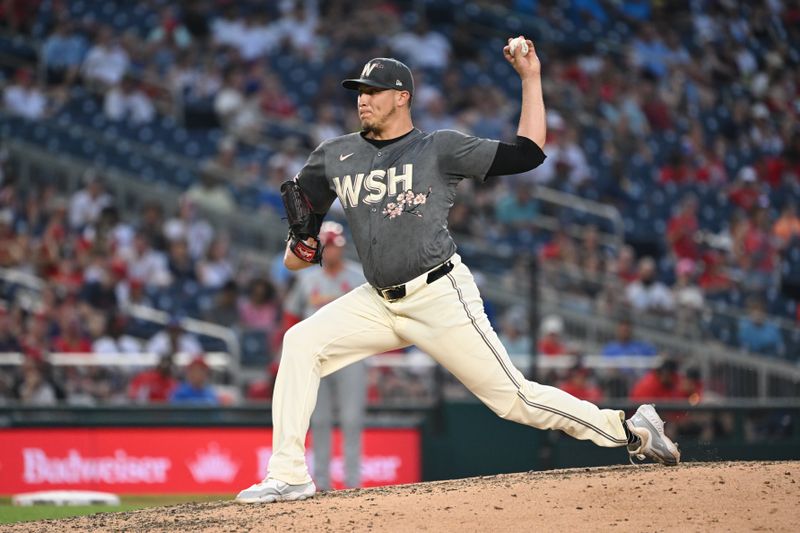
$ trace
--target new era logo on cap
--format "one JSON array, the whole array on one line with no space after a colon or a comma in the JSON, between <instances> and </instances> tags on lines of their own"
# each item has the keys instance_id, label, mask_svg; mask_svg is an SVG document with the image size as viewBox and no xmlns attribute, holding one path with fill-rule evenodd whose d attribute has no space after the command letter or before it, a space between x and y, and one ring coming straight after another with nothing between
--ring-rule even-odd
<instances>
[{"instance_id":1,"label":"new era logo on cap","mask_svg":"<svg viewBox=\"0 0 800 533\"><path fill-rule=\"evenodd\" d=\"M342 82L342 86L348 89L357 90L364 85L372 87L387 89L404 90L413 94L414 87L412 74L409 68L401 62L392 58L374 58L366 63L363 68L359 78L351 79L347 79Z\"/></svg>"}]
</instances>

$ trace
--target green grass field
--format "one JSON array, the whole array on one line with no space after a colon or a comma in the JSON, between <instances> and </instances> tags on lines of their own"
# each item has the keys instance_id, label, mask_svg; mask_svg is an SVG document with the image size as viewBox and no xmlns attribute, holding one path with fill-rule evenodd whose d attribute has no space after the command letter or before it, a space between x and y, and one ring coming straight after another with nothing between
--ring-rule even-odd
<instances>
[{"instance_id":1,"label":"green grass field","mask_svg":"<svg viewBox=\"0 0 800 533\"><path fill-rule=\"evenodd\" d=\"M15 522L62 518L75 516L95 514L102 512L118 512L127 511L149 507L164 506L190 502L227 500L232 498L232 495L166 495L136 496L121 496L121 504L117 506L100 505L82 506L59 506L41 505L22 507L24 506L12 506L10 498L0 498L0 524L6 524Z\"/></svg>"}]
</instances>

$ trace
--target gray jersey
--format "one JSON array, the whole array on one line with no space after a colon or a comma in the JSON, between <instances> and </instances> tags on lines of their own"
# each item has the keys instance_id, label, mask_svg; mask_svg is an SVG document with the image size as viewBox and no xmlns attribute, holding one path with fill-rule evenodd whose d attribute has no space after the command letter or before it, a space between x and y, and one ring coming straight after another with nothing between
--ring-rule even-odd
<instances>
[{"instance_id":1,"label":"gray jersey","mask_svg":"<svg viewBox=\"0 0 800 533\"><path fill-rule=\"evenodd\" d=\"M298 182L318 214L325 214L337 196L344 208L365 275L371 285L382 288L404 283L444 262L457 250L447 228L448 213L453 204L457 186L462 178L484 179L497 151L499 141L478 138L450 130L427 133L415 130L393 143L380 147L370 144L359 132L324 141L311 155L298 176Z\"/></svg>"},{"instance_id":2,"label":"gray jersey","mask_svg":"<svg viewBox=\"0 0 800 533\"><path fill-rule=\"evenodd\" d=\"M306 269L298 273L298 277L292 289L286 298L285 307L286 311L302 319L307 318L323 306L364 283L364 278L358 265L345 260L343 269L333 275L321 268Z\"/></svg>"}]
</instances>

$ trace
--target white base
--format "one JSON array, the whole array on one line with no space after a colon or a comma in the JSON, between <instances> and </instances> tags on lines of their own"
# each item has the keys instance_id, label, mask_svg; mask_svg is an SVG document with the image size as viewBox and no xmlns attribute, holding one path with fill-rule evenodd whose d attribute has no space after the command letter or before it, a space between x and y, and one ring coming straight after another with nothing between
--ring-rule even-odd
<instances>
[{"instance_id":1,"label":"white base","mask_svg":"<svg viewBox=\"0 0 800 533\"><path fill-rule=\"evenodd\" d=\"M53 491L44 491L25 493L19 494L12 496L12 504L18 506L46 505L65 506L100 505L120 505L120 499L117 495L110 493L91 491L63 490L57 490Z\"/></svg>"}]
</instances>

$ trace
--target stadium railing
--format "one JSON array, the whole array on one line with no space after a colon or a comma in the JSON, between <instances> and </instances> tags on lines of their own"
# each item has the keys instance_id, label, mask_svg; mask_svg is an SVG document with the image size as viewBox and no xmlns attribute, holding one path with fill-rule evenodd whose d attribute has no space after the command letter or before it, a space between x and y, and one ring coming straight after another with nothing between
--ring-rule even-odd
<instances>
[{"instance_id":1,"label":"stadium railing","mask_svg":"<svg viewBox=\"0 0 800 533\"><path fill-rule=\"evenodd\" d=\"M157 365L161 357L159 354L149 352L133 353L73 353L51 352L44 357L53 367L90 367L95 366L125 368L149 368ZM231 367L232 359L230 354L226 352L207 352L201 355L206 364L213 369L226 369ZM1 352L0 357L0 366L14 366L21 365L25 358L24 354L17 352ZM180 367L186 366L199 355L187 352L179 352L173 355L173 362Z\"/></svg>"}]
</instances>

